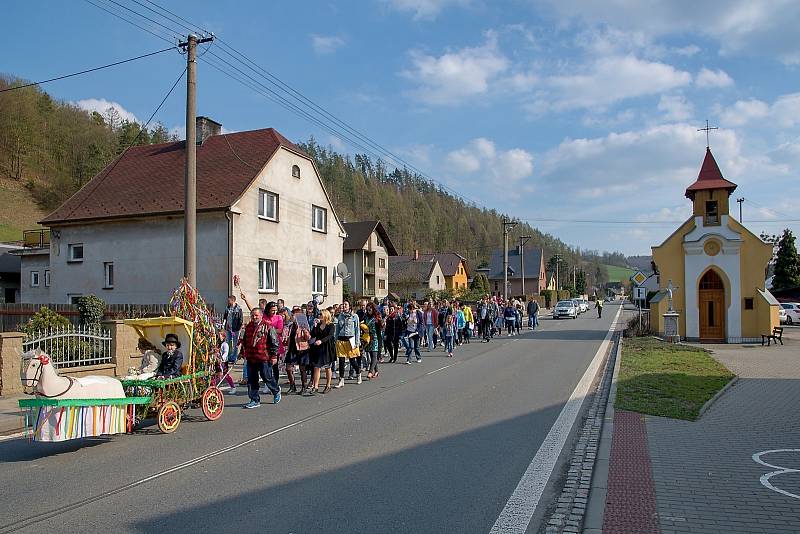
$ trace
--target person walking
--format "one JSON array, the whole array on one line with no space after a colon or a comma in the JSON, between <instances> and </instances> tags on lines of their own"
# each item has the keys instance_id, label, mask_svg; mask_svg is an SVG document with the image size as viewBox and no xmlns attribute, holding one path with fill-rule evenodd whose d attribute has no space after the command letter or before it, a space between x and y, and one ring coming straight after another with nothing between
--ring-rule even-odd
<instances>
[{"instance_id":1,"label":"person walking","mask_svg":"<svg viewBox=\"0 0 800 534\"><path fill-rule=\"evenodd\" d=\"M395 363L397 360L399 349L400 338L404 328L402 316L398 312L394 305L388 305L388 315L385 320L384 341L385 345L388 349L389 357L389 363Z\"/></svg>"},{"instance_id":2,"label":"person walking","mask_svg":"<svg viewBox=\"0 0 800 534\"><path fill-rule=\"evenodd\" d=\"M371 380L378 377L378 359L380 348L379 336L382 329L382 322L380 313L372 302L366 305L365 316L365 324L367 325L370 337L370 340L365 348L365 352L367 356L368 364L368 371L367 378Z\"/></svg>"},{"instance_id":3,"label":"person walking","mask_svg":"<svg viewBox=\"0 0 800 534\"><path fill-rule=\"evenodd\" d=\"M332 318L331 313L327 310L322 310L320 314L318 323L314 326L310 333L311 337L310 342L310 362L313 366L312 381L311 387L306 393L310 395L315 395L319 387L321 369L325 369L326 383L325 388L320 392L323 394L330 392L332 381L332 368L335 364L336 359L335 332L335 326L332 322Z\"/></svg>"},{"instance_id":4,"label":"person walking","mask_svg":"<svg viewBox=\"0 0 800 534\"><path fill-rule=\"evenodd\" d=\"M229 358L232 362L236 362L238 358L238 339L243 323L243 313L241 307L237 304L235 295L228 295L227 304L223 317L223 328L225 335L226 341L230 351ZM246 385L247 379L245 375L239 385Z\"/></svg>"},{"instance_id":5,"label":"person walking","mask_svg":"<svg viewBox=\"0 0 800 534\"><path fill-rule=\"evenodd\" d=\"M493 320L492 313L492 306L488 299L488 295L484 295L478 307L478 319L480 322L480 328L483 338L482 342L488 343L490 341Z\"/></svg>"},{"instance_id":6,"label":"person walking","mask_svg":"<svg viewBox=\"0 0 800 534\"><path fill-rule=\"evenodd\" d=\"M455 318L453 314L448 314L442 332L445 347L445 351L449 357L453 358L454 344L456 336L456 330Z\"/></svg>"},{"instance_id":7,"label":"person walking","mask_svg":"<svg viewBox=\"0 0 800 534\"><path fill-rule=\"evenodd\" d=\"M539 302L533 297L531 297L527 305L526 311L528 316L528 328L533 331L538 324Z\"/></svg>"},{"instance_id":8,"label":"person walking","mask_svg":"<svg viewBox=\"0 0 800 534\"><path fill-rule=\"evenodd\" d=\"M508 301L504 309L503 315L507 332L507 336L510 337L514 334L516 319L516 311L511 302L512 301Z\"/></svg>"},{"instance_id":9,"label":"person walking","mask_svg":"<svg viewBox=\"0 0 800 534\"><path fill-rule=\"evenodd\" d=\"M236 385L233 379L230 375L230 368L232 367L231 356L232 352L229 344L227 340L227 332L223 330L218 330L218 340L219 344L218 351L218 361L216 362L218 367L215 380L217 387L224 378L228 386L228 394L232 395L236 394ZM237 336L238 339L238 331Z\"/></svg>"},{"instance_id":10,"label":"person walking","mask_svg":"<svg viewBox=\"0 0 800 534\"><path fill-rule=\"evenodd\" d=\"M359 339L360 331L358 315L352 312L348 301L344 301L340 308L340 312L335 325L336 350L339 366L339 381L335 388L338 389L343 387L345 383L345 367L348 360L352 369L357 370L359 384L361 383L360 358L360 343Z\"/></svg>"},{"instance_id":11,"label":"person walking","mask_svg":"<svg viewBox=\"0 0 800 534\"><path fill-rule=\"evenodd\" d=\"M435 349L435 334L438 327L438 312L430 301L429 301L424 304L424 309L422 313L424 322L424 330L427 344L428 352L430 352Z\"/></svg>"},{"instance_id":12,"label":"person walking","mask_svg":"<svg viewBox=\"0 0 800 534\"><path fill-rule=\"evenodd\" d=\"M301 394L305 393L307 387L307 371L310 367L309 354L309 341L311 337L310 329L306 315L299 306L295 306L288 326L288 330L286 344L287 346L285 359L286 371L290 386L288 392ZM295 366L299 367L301 383L301 389L298 393L294 374Z\"/></svg>"},{"instance_id":13,"label":"person walking","mask_svg":"<svg viewBox=\"0 0 800 534\"><path fill-rule=\"evenodd\" d=\"M419 346L421 334L427 331L422 311L418 310L415 302L411 302L408 309L408 313L406 317L405 335L404 336L406 348L406 364L412 364L411 355L413 350L417 362L422 362Z\"/></svg>"},{"instance_id":14,"label":"person walking","mask_svg":"<svg viewBox=\"0 0 800 534\"><path fill-rule=\"evenodd\" d=\"M464 334L466 323L464 312L461 308L460 302L456 301L454 305L454 315L453 315L455 324L456 332L455 336L457 345L460 346L464 343Z\"/></svg>"},{"instance_id":15,"label":"person walking","mask_svg":"<svg viewBox=\"0 0 800 534\"><path fill-rule=\"evenodd\" d=\"M467 304L462 307L465 322L465 326L463 334L463 338L465 343L469 344L472 336L472 332L475 326L474 316L470 305Z\"/></svg>"},{"instance_id":16,"label":"person walking","mask_svg":"<svg viewBox=\"0 0 800 534\"><path fill-rule=\"evenodd\" d=\"M273 373L271 362L273 358L277 360L280 343L280 339L276 330L264 317L260 308L252 308L249 321L239 341L242 356L245 358L248 371L248 394L250 401L244 407L248 409L253 409L260 406L260 399L259 376L263 379L267 388L273 395L273 404L278 404L281 400L281 392Z\"/></svg>"},{"instance_id":17,"label":"person walking","mask_svg":"<svg viewBox=\"0 0 800 534\"><path fill-rule=\"evenodd\" d=\"M596 306L598 317L598 319L602 317L603 303L603 299L600 297L596 297Z\"/></svg>"}]
</instances>

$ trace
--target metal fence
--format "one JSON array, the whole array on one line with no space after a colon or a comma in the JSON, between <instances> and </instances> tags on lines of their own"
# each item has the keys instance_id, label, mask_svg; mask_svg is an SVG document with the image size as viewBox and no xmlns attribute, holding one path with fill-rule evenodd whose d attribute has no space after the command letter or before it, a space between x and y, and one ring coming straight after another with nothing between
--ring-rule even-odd
<instances>
[{"instance_id":1,"label":"metal fence","mask_svg":"<svg viewBox=\"0 0 800 534\"><path fill-rule=\"evenodd\" d=\"M23 348L25 352L38 348L50 356L52 363L59 368L70 368L112 363L111 338L110 332L98 327L72 326L57 328L26 336L23 342Z\"/></svg>"},{"instance_id":2,"label":"metal fence","mask_svg":"<svg viewBox=\"0 0 800 534\"><path fill-rule=\"evenodd\" d=\"M6 303L0 305L0 332L16 331L26 324L31 317L43 306L45 306L68 319L76 326L80 324L80 315L76 306L69 304L32 304ZM107 304L103 320L134 318L168 316L172 314L172 310L168 304ZM213 311L213 306L209 304L209 308Z\"/></svg>"}]
</instances>

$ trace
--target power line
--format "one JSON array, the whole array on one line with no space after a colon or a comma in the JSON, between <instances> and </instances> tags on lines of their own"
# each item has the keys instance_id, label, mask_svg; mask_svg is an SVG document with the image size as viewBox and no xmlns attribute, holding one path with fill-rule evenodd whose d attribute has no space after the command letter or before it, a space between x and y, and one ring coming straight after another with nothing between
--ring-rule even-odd
<instances>
[{"instance_id":1,"label":"power line","mask_svg":"<svg viewBox=\"0 0 800 534\"><path fill-rule=\"evenodd\" d=\"M68 78L97 71L137 60L155 55L168 51L176 49L174 46L123 60L100 66L65 75L60 76L40 81L29 83L0 90L0 93L16 90L24 88L43 84Z\"/></svg>"},{"instance_id":2,"label":"power line","mask_svg":"<svg viewBox=\"0 0 800 534\"><path fill-rule=\"evenodd\" d=\"M152 35L161 40L171 43L173 43L173 40L155 32L135 22L128 19L108 8L100 5L91 0L83 0L86 2L128 23ZM176 46L178 39L174 39Z\"/></svg>"}]
</instances>

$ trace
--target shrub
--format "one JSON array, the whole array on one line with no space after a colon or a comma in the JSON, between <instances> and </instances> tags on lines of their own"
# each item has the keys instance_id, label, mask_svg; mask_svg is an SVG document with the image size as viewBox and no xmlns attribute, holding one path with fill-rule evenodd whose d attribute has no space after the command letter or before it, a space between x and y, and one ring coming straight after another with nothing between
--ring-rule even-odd
<instances>
[{"instance_id":1,"label":"shrub","mask_svg":"<svg viewBox=\"0 0 800 534\"><path fill-rule=\"evenodd\" d=\"M641 319L641 325L640 327L639 314L634 315L628 320L626 328L624 332L624 337L646 337L654 335L654 333L650 327L649 314L643 313Z\"/></svg>"},{"instance_id":2,"label":"shrub","mask_svg":"<svg viewBox=\"0 0 800 534\"><path fill-rule=\"evenodd\" d=\"M20 331L29 336L39 332L52 330L56 328L64 328L69 327L71 323L68 319L43 305L31 318L26 324L20 327Z\"/></svg>"},{"instance_id":3,"label":"shrub","mask_svg":"<svg viewBox=\"0 0 800 534\"><path fill-rule=\"evenodd\" d=\"M81 324L89 326L99 326L100 322L104 316L106 305L105 301L94 295L88 295L86 296L82 296L77 299L75 304L79 311Z\"/></svg>"}]
</instances>

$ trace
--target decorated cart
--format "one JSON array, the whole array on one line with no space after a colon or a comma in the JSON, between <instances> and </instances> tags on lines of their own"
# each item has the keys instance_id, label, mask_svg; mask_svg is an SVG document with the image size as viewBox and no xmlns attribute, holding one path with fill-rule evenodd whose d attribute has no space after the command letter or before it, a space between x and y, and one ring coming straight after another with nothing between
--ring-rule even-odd
<instances>
[{"instance_id":1,"label":"decorated cart","mask_svg":"<svg viewBox=\"0 0 800 534\"><path fill-rule=\"evenodd\" d=\"M76 378L59 376L46 354L37 351L26 355L23 370L23 386L35 388L36 398L19 400L26 428L31 429L31 439L38 441L57 441L129 432L133 431L141 421L149 417L155 417L160 431L166 433L174 432L180 424L183 412L189 407L200 407L207 420L215 421L221 417L224 407L224 396L214 382L214 348L216 341L216 331L205 303L196 291L184 280L170 300L175 316L124 320L125 324L134 329L139 336L156 346L168 334L176 336L185 357L179 376L165 379L155 377L146 379L132 378L120 380L111 377L95 376Z\"/></svg>"}]
</instances>

